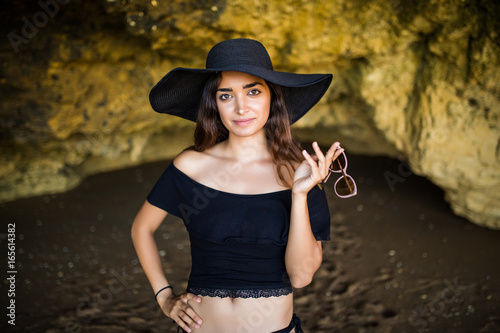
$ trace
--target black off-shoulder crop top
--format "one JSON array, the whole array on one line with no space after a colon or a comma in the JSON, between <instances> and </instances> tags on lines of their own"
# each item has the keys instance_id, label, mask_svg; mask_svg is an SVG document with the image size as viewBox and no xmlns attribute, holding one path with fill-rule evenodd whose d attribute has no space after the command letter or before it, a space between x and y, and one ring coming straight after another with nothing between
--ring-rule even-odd
<instances>
[{"instance_id":1,"label":"black off-shoulder crop top","mask_svg":"<svg viewBox=\"0 0 500 333\"><path fill-rule=\"evenodd\" d=\"M275 192L249 195L229 193L210 188L195 181L178 169L171 163L161 176L147 197L149 203L183 220L189 234L191 245L192 268L188 283L188 291L201 296L254 298L287 295L293 291L286 270L284 258L290 221L291 197L291 190L284 190ZM316 186L308 193L308 201L310 220L313 233L317 240L330 240L330 216L325 193Z\"/></svg>"}]
</instances>

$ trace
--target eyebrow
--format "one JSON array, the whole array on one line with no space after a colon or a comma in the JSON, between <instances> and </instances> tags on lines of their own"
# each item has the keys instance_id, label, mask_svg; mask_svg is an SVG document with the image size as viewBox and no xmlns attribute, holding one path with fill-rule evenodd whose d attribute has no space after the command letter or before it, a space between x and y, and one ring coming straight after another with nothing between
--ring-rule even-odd
<instances>
[{"instance_id":1,"label":"eyebrow","mask_svg":"<svg viewBox=\"0 0 500 333\"><path fill-rule=\"evenodd\" d=\"M254 82L247 84L243 86L243 89L246 89L251 88L258 85L265 86L262 83L258 82ZM231 88L218 88L217 91L224 92L230 92L234 90Z\"/></svg>"}]
</instances>

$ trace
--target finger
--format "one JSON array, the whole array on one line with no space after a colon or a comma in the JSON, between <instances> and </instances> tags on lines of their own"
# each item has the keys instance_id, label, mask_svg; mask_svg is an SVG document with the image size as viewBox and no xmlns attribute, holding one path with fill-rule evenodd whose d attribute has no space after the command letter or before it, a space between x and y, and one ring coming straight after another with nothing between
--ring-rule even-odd
<instances>
[{"instance_id":1,"label":"finger","mask_svg":"<svg viewBox=\"0 0 500 333\"><path fill-rule=\"evenodd\" d=\"M333 152L332 147L327 151L327 155L325 156L319 147L318 143L314 141L313 146L318 157L318 169L320 173L321 177L322 180L326 178L328 176L329 172L330 165L332 164L333 158L332 154ZM339 146L334 144L333 147Z\"/></svg>"},{"instance_id":2,"label":"finger","mask_svg":"<svg viewBox=\"0 0 500 333\"><path fill-rule=\"evenodd\" d=\"M176 317L178 318L172 317L179 326L187 332L191 332L193 327L194 328L200 328L200 324L197 324L188 313L190 307L183 303L179 306L177 306ZM195 311L191 309L192 313Z\"/></svg>"},{"instance_id":3,"label":"finger","mask_svg":"<svg viewBox=\"0 0 500 333\"><path fill-rule=\"evenodd\" d=\"M341 155L344 153L344 149L339 146L341 145L338 145L337 144L336 149L333 153L332 159L330 163L330 165Z\"/></svg>"},{"instance_id":4,"label":"finger","mask_svg":"<svg viewBox=\"0 0 500 333\"><path fill-rule=\"evenodd\" d=\"M332 159L332 162L336 160L344 151L344 150L345 149L341 148L337 150L334 155Z\"/></svg>"},{"instance_id":5,"label":"finger","mask_svg":"<svg viewBox=\"0 0 500 333\"><path fill-rule=\"evenodd\" d=\"M189 333L190 332L192 332L192 329L187 325L189 324L186 324L179 316L179 320L175 322L183 329L183 330Z\"/></svg>"},{"instance_id":6,"label":"finger","mask_svg":"<svg viewBox=\"0 0 500 333\"><path fill-rule=\"evenodd\" d=\"M198 303L201 303L201 297L198 296L194 294L190 293L186 293L184 296L185 299L188 300L194 301Z\"/></svg>"},{"instance_id":7,"label":"finger","mask_svg":"<svg viewBox=\"0 0 500 333\"><path fill-rule=\"evenodd\" d=\"M189 317L191 319L191 323L187 323L192 327L197 328L200 328L201 323L202 325L202 320L196 312L190 307L186 309L185 312Z\"/></svg>"},{"instance_id":8,"label":"finger","mask_svg":"<svg viewBox=\"0 0 500 333\"><path fill-rule=\"evenodd\" d=\"M188 307L187 307L185 311L194 321L196 323L199 325L203 324L202 323L202 319L194 310L188 303L186 303ZM189 301L193 301L199 303L202 301L201 297L191 293L187 293L185 298Z\"/></svg>"},{"instance_id":9,"label":"finger","mask_svg":"<svg viewBox=\"0 0 500 333\"><path fill-rule=\"evenodd\" d=\"M183 303L180 307L189 317L192 321L187 323L193 327L199 328L199 325L201 325L202 321L201 317L199 316L189 304L188 302L191 301L198 302L196 303L201 303L201 297L191 293L187 293L183 295L182 294L181 300L182 298Z\"/></svg>"},{"instance_id":10,"label":"finger","mask_svg":"<svg viewBox=\"0 0 500 333\"><path fill-rule=\"evenodd\" d=\"M336 158L335 155L339 156L341 152L342 150L343 152L343 148L340 147L340 143L335 141L327 152L326 157L328 161L332 161Z\"/></svg>"},{"instance_id":11,"label":"finger","mask_svg":"<svg viewBox=\"0 0 500 333\"><path fill-rule=\"evenodd\" d=\"M312 145L318 159L318 163L320 163L320 167L325 161L325 157L319 146L320 145L316 142L313 142L313 145Z\"/></svg>"},{"instance_id":12,"label":"finger","mask_svg":"<svg viewBox=\"0 0 500 333\"><path fill-rule=\"evenodd\" d=\"M183 322L183 324L187 327L185 328L183 327L184 330L188 332L191 332L193 328L199 329L200 328L200 324L198 324L185 312L180 315L180 316Z\"/></svg>"},{"instance_id":13,"label":"finger","mask_svg":"<svg viewBox=\"0 0 500 333\"><path fill-rule=\"evenodd\" d=\"M183 330L187 332L191 332L191 330L187 324L184 321L181 317L181 313L177 314L172 313L170 317L172 319L173 319L176 324L180 326Z\"/></svg>"},{"instance_id":14,"label":"finger","mask_svg":"<svg viewBox=\"0 0 500 333\"><path fill-rule=\"evenodd\" d=\"M319 181L320 180L324 178L325 177L321 177L321 175L319 171L317 163L314 160L309 154L306 150L303 150L303 155L309 165L310 165L311 169L312 178Z\"/></svg>"},{"instance_id":15,"label":"finger","mask_svg":"<svg viewBox=\"0 0 500 333\"><path fill-rule=\"evenodd\" d=\"M308 163L311 167L316 167L317 169L317 164L312 156L305 150L303 150L302 153L304 157ZM315 157L317 158L316 155Z\"/></svg>"}]
</instances>

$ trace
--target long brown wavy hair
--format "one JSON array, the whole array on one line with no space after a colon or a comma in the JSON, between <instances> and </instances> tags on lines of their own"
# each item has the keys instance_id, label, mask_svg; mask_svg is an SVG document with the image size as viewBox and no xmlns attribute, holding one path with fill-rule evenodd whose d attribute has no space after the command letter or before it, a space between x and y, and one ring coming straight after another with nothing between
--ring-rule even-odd
<instances>
[{"instance_id":1,"label":"long brown wavy hair","mask_svg":"<svg viewBox=\"0 0 500 333\"><path fill-rule=\"evenodd\" d=\"M291 132L290 125L290 120L282 90L280 86L266 81L271 93L270 113L267 121L264 127L268 146L277 169L278 176L283 185L290 187L292 186L291 182L297 165L301 163L303 159L299 141L295 139ZM198 111L197 123L194 134L194 146L189 148L201 152L225 140L229 137L229 132L223 124L220 118L217 106L216 96L216 92L221 80L221 72L212 75L208 80L204 88Z\"/></svg>"}]
</instances>

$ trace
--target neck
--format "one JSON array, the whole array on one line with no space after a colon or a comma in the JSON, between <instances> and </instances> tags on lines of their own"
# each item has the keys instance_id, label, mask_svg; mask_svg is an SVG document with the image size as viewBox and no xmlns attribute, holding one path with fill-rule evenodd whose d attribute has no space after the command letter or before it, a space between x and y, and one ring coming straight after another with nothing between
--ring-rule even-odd
<instances>
[{"instance_id":1,"label":"neck","mask_svg":"<svg viewBox=\"0 0 500 333\"><path fill-rule=\"evenodd\" d=\"M241 137L235 136L230 134L229 138L225 143L225 149L227 154L232 158L241 162L250 162L264 159L268 159L270 156L264 129L258 133L250 137Z\"/></svg>"}]
</instances>

